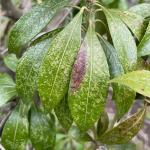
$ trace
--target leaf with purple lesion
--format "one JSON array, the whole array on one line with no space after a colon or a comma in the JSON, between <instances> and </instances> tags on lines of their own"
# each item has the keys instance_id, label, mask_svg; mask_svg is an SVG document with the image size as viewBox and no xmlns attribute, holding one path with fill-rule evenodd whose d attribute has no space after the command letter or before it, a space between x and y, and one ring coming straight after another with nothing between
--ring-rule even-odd
<instances>
[{"instance_id":1,"label":"leaf with purple lesion","mask_svg":"<svg viewBox=\"0 0 150 150\"><path fill-rule=\"evenodd\" d=\"M88 30L87 34L83 42L79 51L78 56L73 68L71 82L70 81L69 98L68 97L69 106L73 119L78 126L81 130L85 131L92 127L99 117L102 112L103 112L107 96L108 85L107 82L109 79L109 71L107 62L106 57L98 39L95 32L93 27L90 26Z\"/></svg>"}]
</instances>

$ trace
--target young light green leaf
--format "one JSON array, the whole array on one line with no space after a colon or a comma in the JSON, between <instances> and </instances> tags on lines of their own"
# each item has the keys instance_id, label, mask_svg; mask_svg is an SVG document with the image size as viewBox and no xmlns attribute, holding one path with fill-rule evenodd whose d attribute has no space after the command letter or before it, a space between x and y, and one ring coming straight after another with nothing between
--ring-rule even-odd
<instances>
[{"instance_id":1,"label":"young light green leaf","mask_svg":"<svg viewBox=\"0 0 150 150\"><path fill-rule=\"evenodd\" d=\"M10 33L9 38L8 47L9 51L14 53L18 54L20 53L20 49L32 39L48 24L54 15L57 11L58 10L63 7L69 3L68 0L64 0L60 1L56 0L49 0L51 1L50 5L39 5L32 8L28 13L21 17L19 21L15 24Z\"/></svg>"},{"instance_id":2,"label":"young light green leaf","mask_svg":"<svg viewBox=\"0 0 150 150\"><path fill-rule=\"evenodd\" d=\"M144 119L146 108L142 109L134 114L129 118L125 120L120 123L115 127L113 129L109 130L98 139L103 143L110 145L117 144L124 144L129 142L138 132L142 127Z\"/></svg>"},{"instance_id":3,"label":"young light green leaf","mask_svg":"<svg viewBox=\"0 0 150 150\"><path fill-rule=\"evenodd\" d=\"M73 121L70 110L68 104L68 95L66 95L57 106L55 109L55 113L61 125L68 131L71 126L73 122Z\"/></svg>"},{"instance_id":4,"label":"young light green leaf","mask_svg":"<svg viewBox=\"0 0 150 150\"><path fill-rule=\"evenodd\" d=\"M150 97L150 71L142 70L140 71L134 71L123 75L113 79L114 80L109 81L112 83L113 82L128 86L128 87L141 94L145 96Z\"/></svg>"},{"instance_id":5,"label":"young light green leaf","mask_svg":"<svg viewBox=\"0 0 150 150\"><path fill-rule=\"evenodd\" d=\"M38 87L41 100L46 111L50 112L49 111L55 107L63 98L66 94L68 89L70 77L70 75L75 58L77 54L77 52L81 42L81 31L82 15L84 8L81 9L81 10L73 20L60 32L52 42L47 54L44 59L40 69Z\"/></svg>"},{"instance_id":6,"label":"young light green leaf","mask_svg":"<svg viewBox=\"0 0 150 150\"><path fill-rule=\"evenodd\" d=\"M16 71L16 67L17 67L19 61L16 56L15 54L6 54L8 55L4 56L4 62L7 67L14 72Z\"/></svg>"},{"instance_id":7,"label":"young light green leaf","mask_svg":"<svg viewBox=\"0 0 150 150\"><path fill-rule=\"evenodd\" d=\"M9 118L6 122L6 123L2 132L2 145L3 145L5 149L10 150L25 150L28 139L28 120L27 115L28 114L24 113L25 109L26 109L24 105L18 104L18 106L14 109L12 113L9 117Z\"/></svg>"},{"instance_id":8,"label":"young light green leaf","mask_svg":"<svg viewBox=\"0 0 150 150\"><path fill-rule=\"evenodd\" d=\"M118 16L112 11L108 9L103 8L103 10L105 14L107 19L108 25L112 39L115 48L116 48L120 63L121 63L125 72L127 72L131 70L136 66L137 60L137 50L135 42L133 37L129 30L126 26L122 21L119 16Z\"/></svg>"},{"instance_id":9,"label":"young light green leaf","mask_svg":"<svg viewBox=\"0 0 150 150\"><path fill-rule=\"evenodd\" d=\"M2 74L1 72L0 77L0 107L2 106L12 98L17 95L16 88L16 86L12 78L7 74Z\"/></svg>"},{"instance_id":10,"label":"young light green leaf","mask_svg":"<svg viewBox=\"0 0 150 150\"><path fill-rule=\"evenodd\" d=\"M139 57L143 56L150 55L150 22L147 28L146 32L143 38L138 46L138 55Z\"/></svg>"},{"instance_id":11,"label":"young light green leaf","mask_svg":"<svg viewBox=\"0 0 150 150\"><path fill-rule=\"evenodd\" d=\"M110 11L116 14L116 15L120 17L120 18L130 29L139 41L140 41L142 37L145 30L144 22L144 18L143 17L132 12L126 11L122 12L124 11L121 11L113 9Z\"/></svg>"},{"instance_id":12,"label":"young light green leaf","mask_svg":"<svg viewBox=\"0 0 150 150\"><path fill-rule=\"evenodd\" d=\"M125 86L117 84L112 84L113 90L113 99L115 102L117 110L117 117L120 118L128 111L131 106L132 103L135 98L136 93L132 90ZM124 74L124 71L122 66L119 61L118 55L116 49L106 40L100 36L99 37L100 41L105 52L106 58L107 56L107 61L109 65L109 70L111 77L112 78L116 77L120 75Z\"/></svg>"},{"instance_id":13,"label":"young light green leaf","mask_svg":"<svg viewBox=\"0 0 150 150\"><path fill-rule=\"evenodd\" d=\"M55 126L55 122L51 122L53 121L45 114L37 110L38 109L34 107L33 106L31 110L30 125L30 139L34 148L37 150L49 150L53 149L55 141L56 135Z\"/></svg>"},{"instance_id":14,"label":"young light green leaf","mask_svg":"<svg viewBox=\"0 0 150 150\"><path fill-rule=\"evenodd\" d=\"M81 130L85 131L91 127L92 127L99 117L102 112L103 112L107 97L108 85L106 82L109 80L109 70L105 54L103 50L97 37L93 27L90 26L87 32L86 38L82 44L80 49L78 53L77 59L74 65L71 78L69 92L69 108L70 108L73 119L78 126Z\"/></svg>"},{"instance_id":15,"label":"young light green leaf","mask_svg":"<svg viewBox=\"0 0 150 150\"><path fill-rule=\"evenodd\" d=\"M55 35L59 30L54 30L40 37L34 41L32 42L31 46L23 56L20 60L20 61L17 67L16 76L16 84L18 93L21 98L21 99L26 105L31 104L31 103L33 100L35 90L37 90L37 80L40 66L42 62L44 56L47 52L49 47L50 47L51 41L51 37Z\"/></svg>"},{"instance_id":16,"label":"young light green leaf","mask_svg":"<svg viewBox=\"0 0 150 150\"><path fill-rule=\"evenodd\" d=\"M129 11L134 13L138 15L140 15L145 18L150 16L150 4L146 3L141 3L143 4L139 4L134 6L129 9Z\"/></svg>"}]
</instances>

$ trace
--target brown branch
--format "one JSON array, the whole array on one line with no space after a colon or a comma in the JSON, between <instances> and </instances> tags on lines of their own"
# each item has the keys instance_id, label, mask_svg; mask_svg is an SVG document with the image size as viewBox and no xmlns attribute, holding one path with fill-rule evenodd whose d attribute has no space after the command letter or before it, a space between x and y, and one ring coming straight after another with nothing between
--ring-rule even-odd
<instances>
[{"instance_id":1,"label":"brown branch","mask_svg":"<svg viewBox=\"0 0 150 150\"><path fill-rule=\"evenodd\" d=\"M14 8L16 7L12 4L11 0L1 0L2 10L3 8L4 14L4 15L14 20L18 20L22 15L22 11L18 10L20 9Z\"/></svg>"}]
</instances>

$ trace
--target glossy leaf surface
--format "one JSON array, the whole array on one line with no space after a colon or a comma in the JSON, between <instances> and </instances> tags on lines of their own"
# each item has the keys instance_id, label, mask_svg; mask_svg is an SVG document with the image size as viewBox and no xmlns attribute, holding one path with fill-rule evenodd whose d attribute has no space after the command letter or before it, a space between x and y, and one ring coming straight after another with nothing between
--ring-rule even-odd
<instances>
[{"instance_id":1,"label":"glossy leaf surface","mask_svg":"<svg viewBox=\"0 0 150 150\"><path fill-rule=\"evenodd\" d=\"M62 126L63 127L68 131L71 126L73 122L73 121L70 110L68 104L68 95L66 95L60 102L55 109L55 113L59 121Z\"/></svg>"},{"instance_id":2,"label":"glossy leaf surface","mask_svg":"<svg viewBox=\"0 0 150 150\"><path fill-rule=\"evenodd\" d=\"M53 121L45 114L39 111L34 107L33 109L33 106L31 110L30 127L30 139L34 148L37 150L48 150L53 149L55 141L56 132L55 131L55 122L51 122Z\"/></svg>"},{"instance_id":3,"label":"glossy leaf surface","mask_svg":"<svg viewBox=\"0 0 150 150\"><path fill-rule=\"evenodd\" d=\"M46 56L44 57L43 62L40 69L38 86L39 90L39 92L45 111L49 111L55 107L63 98L65 96L68 89L71 71L72 70L72 66L76 57L78 49L80 45L81 39L81 29L82 17L83 9L81 9L81 10L73 20L61 31L51 43L51 47L50 47Z\"/></svg>"},{"instance_id":4,"label":"glossy leaf surface","mask_svg":"<svg viewBox=\"0 0 150 150\"><path fill-rule=\"evenodd\" d=\"M30 49L29 47L26 53L24 53L24 54L22 58L21 58L17 68L16 74L16 78L17 90L19 95L22 99L22 101L26 104L31 104L32 100L33 100L34 94L37 89L37 81L39 70L40 67L44 56L47 52L51 44L51 37L55 35L58 31L59 30L54 30L40 37L33 42L32 43Z\"/></svg>"},{"instance_id":5,"label":"glossy leaf surface","mask_svg":"<svg viewBox=\"0 0 150 150\"><path fill-rule=\"evenodd\" d=\"M61 0L63 1L55 0L51 0L51 3L48 5L40 5L33 7L30 11L20 18L20 20L15 24L10 33L9 38L8 47L9 51L14 53L18 54L20 53L20 49L32 39L48 24L54 15L57 11L57 10L61 8L69 3L68 0Z\"/></svg>"},{"instance_id":6,"label":"glossy leaf surface","mask_svg":"<svg viewBox=\"0 0 150 150\"><path fill-rule=\"evenodd\" d=\"M145 113L145 109L141 109L141 110L132 115L131 117L123 121L116 126L112 129L107 131L105 134L100 137L100 141L103 143L112 145L113 144L124 144L129 142L138 132L141 128L143 124Z\"/></svg>"},{"instance_id":7,"label":"glossy leaf surface","mask_svg":"<svg viewBox=\"0 0 150 150\"><path fill-rule=\"evenodd\" d=\"M150 16L150 4L146 3L141 3L143 4L139 4L134 6L129 9L129 11L134 13L140 15L145 18Z\"/></svg>"},{"instance_id":8,"label":"glossy leaf surface","mask_svg":"<svg viewBox=\"0 0 150 150\"><path fill-rule=\"evenodd\" d=\"M6 122L6 123L2 132L2 145L6 148L4 149L11 150L25 150L26 144L27 144L28 136L28 121L27 114L24 113L25 109L26 109L25 106L19 104L13 111L9 118Z\"/></svg>"},{"instance_id":9,"label":"glossy leaf surface","mask_svg":"<svg viewBox=\"0 0 150 150\"><path fill-rule=\"evenodd\" d=\"M0 107L10 100L12 98L17 95L16 88L16 86L13 80L8 74L4 74L0 73Z\"/></svg>"},{"instance_id":10,"label":"glossy leaf surface","mask_svg":"<svg viewBox=\"0 0 150 150\"><path fill-rule=\"evenodd\" d=\"M4 62L7 67L14 72L16 71L16 67L17 67L19 61L16 56L15 54L7 54L4 58Z\"/></svg>"},{"instance_id":11,"label":"glossy leaf surface","mask_svg":"<svg viewBox=\"0 0 150 150\"><path fill-rule=\"evenodd\" d=\"M113 90L113 99L115 102L117 110L117 117L120 118L128 111L132 104L136 94L134 91L125 86L117 84L112 84ZM100 41L101 43L105 52L107 59L108 65L109 63L109 70L111 77L112 78L116 77L120 75L124 74L124 70L122 66L119 61L118 55L116 49L106 40L100 36L99 35Z\"/></svg>"},{"instance_id":12,"label":"glossy leaf surface","mask_svg":"<svg viewBox=\"0 0 150 150\"><path fill-rule=\"evenodd\" d=\"M150 22L147 28L146 32L143 38L138 46L138 55L139 57L143 56L150 55Z\"/></svg>"},{"instance_id":13,"label":"glossy leaf surface","mask_svg":"<svg viewBox=\"0 0 150 150\"><path fill-rule=\"evenodd\" d=\"M122 21L126 24L137 38L139 40L141 40L142 37L145 29L143 22L144 24L144 19L143 17L132 12L127 11L111 10L111 12L112 12L119 16Z\"/></svg>"},{"instance_id":14,"label":"glossy leaf surface","mask_svg":"<svg viewBox=\"0 0 150 150\"><path fill-rule=\"evenodd\" d=\"M135 66L137 62L137 50L135 42L133 37L132 36L132 35L126 26L118 16L112 11L108 9L103 9L107 19L108 25L112 39L115 48L116 48L120 63L121 63L125 72L127 72L134 69L132 68L136 67Z\"/></svg>"},{"instance_id":15,"label":"glossy leaf surface","mask_svg":"<svg viewBox=\"0 0 150 150\"><path fill-rule=\"evenodd\" d=\"M112 80L109 82L113 82L125 85L129 87L135 91L145 96L150 97L150 71L142 70L140 71L134 71L123 75L113 79L114 80Z\"/></svg>"},{"instance_id":16,"label":"glossy leaf surface","mask_svg":"<svg viewBox=\"0 0 150 150\"><path fill-rule=\"evenodd\" d=\"M70 83L69 96L69 107L71 111L72 116L75 122L79 127L80 129L85 131L86 130L93 126L94 124L97 120L102 112L103 112L105 104L107 97L108 87L107 80L109 80L109 71L107 62L105 54L103 50L97 37L93 27L89 27L86 37L83 43L82 44L75 63L73 68L72 75Z\"/></svg>"}]
</instances>

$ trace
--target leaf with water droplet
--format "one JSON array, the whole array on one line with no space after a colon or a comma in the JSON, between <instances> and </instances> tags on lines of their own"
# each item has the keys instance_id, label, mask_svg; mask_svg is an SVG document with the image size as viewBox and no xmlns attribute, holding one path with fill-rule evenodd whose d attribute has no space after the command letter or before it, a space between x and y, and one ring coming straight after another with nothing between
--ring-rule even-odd
<instances>
[{"instance_id":1,"label":"leaf with water droplet","mask_svg":"<svg viewBox=\"0 0 150 150\"><path fill-rule=\"evenodd\" d=\"M93 27L90 26L87 32L86 38L82 44L80 49L78 53L77 59L74 65L71 78L69 92L69 108L70 108L73 119L78 126L81 130L85 131L91 127L92 127L99 117L102 112L103 112L107 97L108 87L107 81L109 80L109 71L107 62L105 54L103 50L97 37Z\"/></svg>"},{"instance_id":2,"label":"leaf with water droplet","mask_svg":"<svg viewBox=\"0 0 150 150\"><path fill-rule=\"evenodd\" d=\"M84 8L81 9L81 10L71 22L61 31L51 43L51 47L49 49L47 54L44 58L40 69L38 85L39 92L41 100L45 109L45 111L50 111L63 99L66 94L67 93L70 79L71 69L72 71L72 66L76 57L78 49L79 49L81 41L81 31L82 15Z\"/></svg>"},{"instance_id":3,"label":"leaf with water droplet","mask_svg":"<svg viewBox=\"0 0 150 150\"><path fill-rule=\"evenodd\" d=\"M114 129L109 130L100 137L99 140L103 143L110 145L117 144L124 144L129 142L138 132L142 127L144 119L146 108L144 108L142 109L131 116L127 119L123 121L113 128Z\"/></svg>"}]
</instances>

